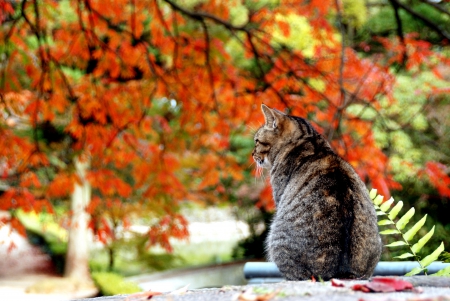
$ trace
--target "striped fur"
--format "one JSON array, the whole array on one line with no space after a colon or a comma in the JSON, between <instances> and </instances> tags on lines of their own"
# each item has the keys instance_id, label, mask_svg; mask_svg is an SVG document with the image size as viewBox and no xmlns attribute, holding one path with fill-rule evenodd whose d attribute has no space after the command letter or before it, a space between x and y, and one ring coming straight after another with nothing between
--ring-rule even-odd
<instances>
[{"instance_id":1,"label":"striped fur","mask_svg":"<svg viewBox=\"0 0 450 301\"><path fill-rule=\"evenodd\" d=\"M365 279L371 276L381 254L382 245L378 231L376 214L364 184L351 166L336 154L325 139L305 119L287 115L262 105L262 109L265 117L265 123L255 134L255 147L252 154L259 167L269 168L274 199L277 208L266 243L268 259L276 263L281 272L287 280L303 280L320 277L325 280L337 278Z\"/></svg>"}]
</instances>

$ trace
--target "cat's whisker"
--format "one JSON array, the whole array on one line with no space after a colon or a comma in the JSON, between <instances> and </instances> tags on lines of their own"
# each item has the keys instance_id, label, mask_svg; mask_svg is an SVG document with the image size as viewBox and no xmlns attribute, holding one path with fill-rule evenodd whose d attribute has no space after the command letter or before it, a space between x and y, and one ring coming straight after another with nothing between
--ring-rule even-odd
<instances>
[{"instance_id":1,"label":"cat's whisker","mask_svg":"<svg viewBox=\"0 0 450 301\"><path fill-rule=\"evenodd\" d=\"M261 177L263 180L265 184L266 181L266 174L265 176L264 171L265 170L261 169Z\"/></svg>"},{"instance_id":2,"label":"cat's whisker","mask_svg":"<svg viewBox=\"0 0 450 301\"><path fill-rule=\"evenodd\" d=\"M261 178L261 177L263 173L263 169L258 163L256 171L255 180L255 182L257 178ZM255 183L256 185L256 182Z\"/></svg>"},{"instance_id":3,"label":"cat's whisker","mask_svg":"<svg viewBox=\"0 0 450 301\"><path fill-rule=\"evenodd\" d=\"M261 169L259 165L257 163L255 173L255 179L254 177L255 181L255 186L257 183L257 178L259 177L260 171Z\"/></svg>"},{"instance_id":4,"label":"cat's whisker","mask_svg":"<svg viewBox=\"0 0 450 301\"><path fill-rule=\"evenodd\" d=\"M256 125L252 124L248 124L247 127L251 129L250 130L254 133L256 132L259 127Z\"/></svg>"}]
</instances>

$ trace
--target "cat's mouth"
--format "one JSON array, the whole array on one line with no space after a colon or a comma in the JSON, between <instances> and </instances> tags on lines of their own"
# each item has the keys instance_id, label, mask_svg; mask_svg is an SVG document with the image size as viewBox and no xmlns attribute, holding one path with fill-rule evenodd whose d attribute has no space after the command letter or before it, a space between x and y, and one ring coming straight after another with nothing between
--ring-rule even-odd
<instances>
[{"instance_id":1,"label":"cat's mouth","mask_svg":"<svg viewBox=\"0 0 450 301\"><path fill-rule=\"evenodd\" d=\"M258 167L265 167L264 164L265 166L265 162L264 158L260 158L260 157L253 156L254 161L256 162Z\"/></svg>"}]
</instances>

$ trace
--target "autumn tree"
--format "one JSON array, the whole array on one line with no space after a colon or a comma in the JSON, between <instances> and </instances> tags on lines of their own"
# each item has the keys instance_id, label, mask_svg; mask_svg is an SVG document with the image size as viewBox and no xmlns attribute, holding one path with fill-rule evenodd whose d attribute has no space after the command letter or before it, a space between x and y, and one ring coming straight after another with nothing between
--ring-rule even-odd
<instances>
[{"instance_id":1,"label":"autumn tree","mask_svg":"<svg viewBox=\"0 0 450 301\"><path fill-rule=\"evenodd\" d=\"M353 43L355 48L366 55L383 54L383 60L392 66L391 70L397 79L393 87L393 96L396 101L394 107L383 100L380 101L382 109L377 111L367 109L363 114L365 119L374 121L374 130L377 143L389 157L393 178L402 185L402 190L393 192L398 198L402 198L405 204L413 206L418 210L420 217L427 213L429 217L427 222L430 226L436 224L436 237L433 244L437 245L441 240L448 241L450 225L450 219L444 214L448 209L448 203L450 195L449 161L448 142L449 123L446 113L448 109L448 95L449 75L447 42L448 44L450 24L448 20L450 4L447 0L439 2L417 1L404 2L394 1L376 2L376 5L367 7L367 22L355 32Z\"/></svg>"},{"instance_id":2,"label":"autumn tree","mask_svg":"<svg viewBox=\"0 0 450 301\"><path fill-rule=\"evenodd\" d=\"M0 0L1 13L0 82L0 166L2 181L7 187L0 197L0 209L12 212L10 222L17 230L21 227L14 214L15 210L51 210L55 201L72 198L72 217L89 215L92 219L83 218L81 222L89 225L102 239L119 222L126 226L132 218L145 215L149 218L148 245L160 245L170 251L170 237L182 238L187 236L187 222L178 212L182 202L191 201L212 204L228 199L231 187L235 188L244 182L243 173L249 163L238 160L233 151L232 138L238 136L251 137L250 127L261 124L260 104L264 103L289 113L308 118L340 155L350 162L365 181L388 197L392 188L400 188L390 172L389 159L376 142L374 134L374 119L368 119L361 113L368 109L376 111L396 103L392 91L396 75L389 69L402 46L388 40L379 40L389 55L361 57L345 39L350 16L345 1L267 1L83 0L74 1L28 0L16 1ZM421 41L410 36L408 43L408 62L414 67L428 62L421 55L425 54ZM273 208L270 189L262 189L257 206ZM66 274L71 276L75 259L68 259ZM85 191L83 204L77 196L77 187ZM87 273L87 258L77 263ZM446 63L445 56L436 54L440 62ZM118 208L124 208L120 215L113 213ZM73 220L71 226L76 229L78 221ZM69 244L69 255L74 246Z\"/></svg>"}]
</instances>

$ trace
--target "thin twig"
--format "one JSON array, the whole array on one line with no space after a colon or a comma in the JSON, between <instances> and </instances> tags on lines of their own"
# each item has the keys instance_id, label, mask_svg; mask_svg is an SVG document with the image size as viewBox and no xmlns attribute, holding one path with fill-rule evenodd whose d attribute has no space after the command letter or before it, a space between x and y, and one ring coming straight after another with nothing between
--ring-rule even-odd
<instances>
[{"instance_id":1,"label":"thin twig","mask_svg":"<svg viewBox=\"0 0 450 301\"><path fill-rule=\"evenodd\" d=\"M234 30L247 31L246 26L246 24L245 24L241 26L235 26L228 22L212 14L211 14L204 12L194 12L186 9L171 0L162 0L167 3L171 6L171 7L180 12L188 16L193 19L200 20L208 19L213 21L218 24L220 24L231 30Z\"/></svg>"},{"instance_id":2,"label":"thin twig","mask_svg":"<svg viewBox=\"0 0 450 301\"><path fill-rule=\"evenodd\" d=\"M208 29L206 24L204 20L200 20L204 32L205 46L205 61L209 77L209 81L211 92L212 98L214 102L214 109L216 113L219 113L219 110L217 97L214 86L214 81L213 70L211 65L210 56L210 39Z\"/></svg>"},{"instance_id":3,"label":"thin twig","mask_svg":"<svg viewBox=\"0 0 450 301\"><path fill-rule=\"evenodd\" d=\"M403 31L402 21L399 14L399 7L398 2L397 2L393 0L389 0L394 10L396 22L397 24L397 35L399 38L400 42L402 46L402 57L400 66L403 67L405 66L407 59L406 45L404 36Z\"/></svg>"}]
</instances>

